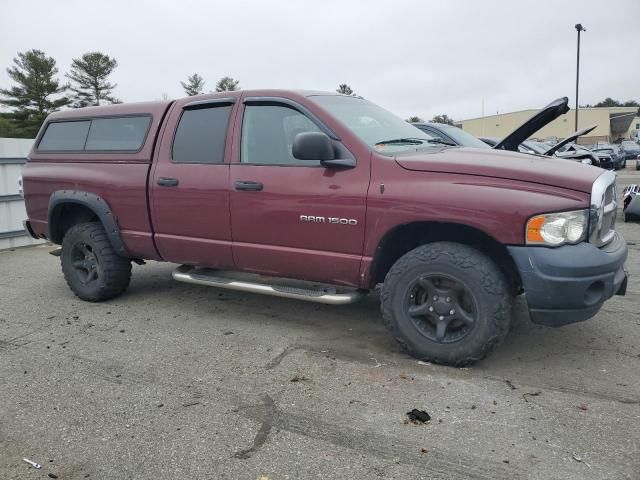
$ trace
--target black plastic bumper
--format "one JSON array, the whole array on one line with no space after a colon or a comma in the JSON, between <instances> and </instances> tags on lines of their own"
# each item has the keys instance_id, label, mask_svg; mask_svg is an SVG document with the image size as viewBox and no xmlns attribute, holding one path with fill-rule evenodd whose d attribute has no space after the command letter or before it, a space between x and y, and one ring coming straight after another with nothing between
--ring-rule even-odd
<instances>
[{"instance_id":1,"label":"black plastic bumper","mask_svg":"<svg viewBox=\"0 0 640 480\"><path fill-rule=\"evenodd\" d=\"M614 240L604 247L598 248L588 243L564 246L556 248L510 246L508 249L515 262L520 273L532 322L550 326L558 326L586 320L596 315L606 300L617 294L622 295L626 294L627 275L624 269L624 262L627 257L627 245L622 237L617 234Z\"/></svg>"}]
</instances>

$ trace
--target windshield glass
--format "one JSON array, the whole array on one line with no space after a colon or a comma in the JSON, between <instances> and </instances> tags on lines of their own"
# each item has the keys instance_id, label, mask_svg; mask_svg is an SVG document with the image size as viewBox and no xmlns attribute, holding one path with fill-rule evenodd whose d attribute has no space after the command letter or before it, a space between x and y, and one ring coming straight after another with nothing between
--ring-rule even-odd
<instances>
[{"instance_id":1,"label":"windshield glass","mask_svg":"<svg viewBox=\"0 0 640 480\"><path fill-rule=\"evenodd\" d=\"M437 128L442 130L445 134L452 138L458 145L466 147L481 148L492 148L484 142L478 138L467 132L457 127L445 124L438 124Z\"/></svg>"},{"instance_id":2,"label":"windshield glass","mask_svg":"<svg viewBox=\"0 0 640 480\"><path fill-rule=\"evenodd\" d=\"M382 108L362 98L337 95L317 95L309 98L328 111L339 120L357 136L371 147L383 154L392 154L396 152L426 148L443 148L443 144L431 143L436 139Z\"/></svg>"}]
</instances>

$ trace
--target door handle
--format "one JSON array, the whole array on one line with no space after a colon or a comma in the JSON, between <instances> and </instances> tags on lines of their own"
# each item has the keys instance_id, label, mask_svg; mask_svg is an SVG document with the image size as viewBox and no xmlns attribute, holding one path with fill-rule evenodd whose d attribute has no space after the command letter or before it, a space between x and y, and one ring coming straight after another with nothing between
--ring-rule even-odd
<instances>
[{"instance_id":1,"label":"door handle","mask_svg":"<svg viewBox=\"0 0 640 480\"><path fill-rule=\"evenodd\" d=\"M261 182L249 181L235 181L235 190L252 191L259 191L263 190L263 185Z\"/></svg>"},{"instance_id":2,"label":"door handle","mask_svg":"<svg viewBox=\"0 0 640 480\"><path fill-rule=\"evenodd\" d=\"M160 177L157 181L157 184L161 186L178 186L179 182L179 180L175 178Z\"/></svg>"}]
</instances>

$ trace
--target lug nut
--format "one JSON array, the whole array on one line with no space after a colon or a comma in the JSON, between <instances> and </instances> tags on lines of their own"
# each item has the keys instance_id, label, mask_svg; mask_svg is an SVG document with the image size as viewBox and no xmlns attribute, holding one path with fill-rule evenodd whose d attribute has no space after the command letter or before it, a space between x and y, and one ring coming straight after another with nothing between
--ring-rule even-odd
<instances>
[{"instance_id":1,"label":"lug nut","mask_svg":"<svg viewBox=\"0 0 640 480\"><path fill-rule=\"evenodd\" d=\"M439 300L438 299L438 296L434 296L433 299L435 301Z\"/></svg>"},{"instance_id":2,"label":"lug nut","mask_svg":"<svg viewBox=\"0 0 640 480\"><path fill-rule=\"evenodd\" d=\"M449 303L450 303L451 299L450 297L446 297L446 302Z\"/></svg>"},{"instance_id":3,"label":"lug nut","mask_svg":"<svg viewBox=\"0 0 640 480\"><path fill-rule=\"evenodd\" d=\"M430 308L429 306L429 311L432 312L434 311L434 307L432 305Z\"/></svg>"},{"instance_id":4,"label":"lug nut","mask_svg":"<svg viewBox=\"0 0 640 480\"><path fill-rule=\"evenodd\" d=\"M442 320L440 321L444 320L444 316L439 316L439 320Z\"/></svg>"},{"instance_id":5,"label":"lug nut","mask_svg":"<svg viewBox=\"0 0 640 480\"><path fill-rule=\"evenodd\" d=\"M454 315L455 314L455 310L453 309L451 309L449 313L450 315Z\"/></svg>"}]
</instances>

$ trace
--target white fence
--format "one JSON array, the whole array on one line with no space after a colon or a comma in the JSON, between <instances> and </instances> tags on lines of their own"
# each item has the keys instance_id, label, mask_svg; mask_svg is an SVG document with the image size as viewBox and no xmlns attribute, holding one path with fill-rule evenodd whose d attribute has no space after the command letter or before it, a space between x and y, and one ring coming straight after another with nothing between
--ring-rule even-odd
<instances>
[{"instance_id":1,"label":"white fence","mask_svg":"<svg viewBox=\"0 0 640 480\"><path fill-rule=\"evenodd\" d=\"M22 169L34 140L26 139L0 138L0 250L4 249L33 244L41 242L30 237L22 225L22 221L27 218L23 199L19 193L18 182Z\"/></svg>"}]
</instances>

